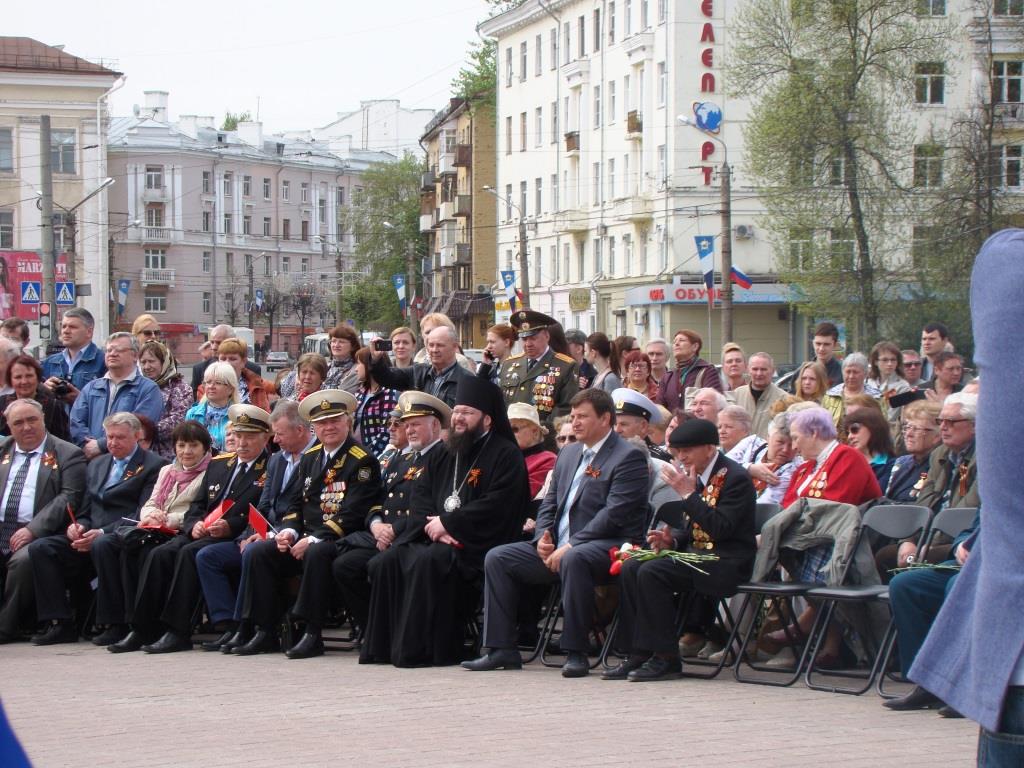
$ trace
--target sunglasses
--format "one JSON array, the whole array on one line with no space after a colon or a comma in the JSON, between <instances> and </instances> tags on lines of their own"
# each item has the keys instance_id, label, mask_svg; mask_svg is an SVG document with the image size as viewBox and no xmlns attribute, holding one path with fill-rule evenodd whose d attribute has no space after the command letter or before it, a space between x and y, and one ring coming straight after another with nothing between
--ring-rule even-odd
<instances>
[{"instance_id":1,"label":"sunglasses","mask_svg":"<svg viewBox=\"0 0 1024 768\"><path fill-rule=\"evenodd\" d=\"M858 423L853 423L848 426L847 430L848 434L853 435L857 434L862 430L862 425Z\"/></svg>"},{"instance_id":2,"label":"sunglasses","mask_svg":"<svg viewBox=\"0 0 1024 768\"><path fill-rule=\"evenodd\" d=\"M904 361L904 367L921 367L921 361Z\"/></svg>"},{"instance_id":3,"label":"sunglasses","mask_svg":"<svg viewBox=\"0 0 1024 768\"><path fill-rule=\"evenodd\" d=\"M573 443L577 441L577 437L574 435L570 435L566 436L556 436L556 443L567 443L565 442Z\"/></svg>"},{"instance_id":4,"label":"sunglasses","mask_svg":"<svg viewBox=\"0 0 1024 768\"><path fill-rule=\"evenodd\" d=\"M144 330L140 332L142 336L151 337L162 337L162 330Z\"/></svg>"}]
</instances>

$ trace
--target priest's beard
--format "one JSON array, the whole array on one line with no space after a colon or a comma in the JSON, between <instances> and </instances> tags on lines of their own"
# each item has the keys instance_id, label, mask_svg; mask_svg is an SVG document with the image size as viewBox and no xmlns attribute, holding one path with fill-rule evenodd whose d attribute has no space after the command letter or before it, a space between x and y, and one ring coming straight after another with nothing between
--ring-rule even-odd
<instances>
[{"instance_id":1,"label":"priest's beard","mask_svg":"<svg viewBox=\"0 0 1024 768\"><path fill-rule=\"evenodd\" d=\"M459 433L451 431L445 445L452 456L466 455L479 438L484 435L483 420L481 419L474 427L463 432Z\"/></svg>"}]
</instances>

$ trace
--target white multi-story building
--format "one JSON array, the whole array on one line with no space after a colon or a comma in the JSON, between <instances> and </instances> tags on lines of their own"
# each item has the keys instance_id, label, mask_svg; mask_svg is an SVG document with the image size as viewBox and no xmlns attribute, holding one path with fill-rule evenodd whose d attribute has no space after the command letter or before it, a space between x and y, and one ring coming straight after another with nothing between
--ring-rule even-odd
<instances>
[{"instance_id":1,"label":"white multi-story building","mask_svg":"<svg viewBox=\"0 0 1024 768\"><path fill-rule=\"evenodd\" d=\"M751 349L766 349L781 361L803 359L806 321L790 312L788 287L779 284L770 241L758 222L763 210L748 174L743 132L750 104L727 95L723 66L730 52L729 25L740 4L737 0L549 0L530 0L481 24L480 33L497 41L497 190L508 202L498 206L498 269L518 269L518 217L526 220L532 307L551 314L566 327L648 338L666 336L683 327L704 333L707 356L717 361L720 326L717 309L710 318L694 241L697 235L721 235L719 166L727 153L732 170L732 261L754 280L753 288L733 290L735 335ZM920 137L971 102L973 88L989 63L976 53L919 72L930 81L914 115ZM1021 43L1004 35L994 48L1003 68L1003 100L1021 109ZM715 103L724 115L720 134L713 138L677 121L679 114L694 118L694 104ZM1020 146L1003 147L1007 184L1020 188ZM951 15L958 9L964 27L963 50L971 50L965 2L949 2ZM1001 2L995 11L1020 15L1020 3ZM946 14L946 0L925 3L934 14ZM907 226L908 254L912 226Z\"/></svg>"},{"instance_id":2,"label":"white multi-story building","mask_svg":"<svg viewBox=\"0 0 1024 768\"><path fill-rule=\"evenodd\" d=\"M181 115L176 122L169 121L167 92L149 91L138 116L113 119L110 138L110 172L119 180L111 193L111 292L128 296L116 317L123 326L145 311L159 319L179 358L188 361L203 330L218 323L249 326L252 299L269 298L275 289L286 293L309 292L315 297L305 318L286 307L275 316L272 340L267 314L255 311L256 339L271 349L299 352L303 335L336 323L335 299L345 282L357 277L352 258L356 234L345 230L339 219L358 187L360 174L372 162L396 160L392 154L354 149L344 155L333 154L322 142L264 134L260 122L241 122L235 131L219 130L210 116Z\"/></svg>"},{"instance_id":3,"label":"white multi-story building","mask_svg":"<svg viewBox=\"0 0 1024 768\"><path fill-rule=\"evenodd\" d=\"M333 152L344 154L353 149L387 152L399 157L408 152L419 157L424 153L418 141L424 128L435 115L432 109L411 109L402 107L399 100L393 99L361 101L359 109L346 112L339 112L336 119L324 126L310 131L310 138L327 142Z\"/></svg>"}]
</instances>

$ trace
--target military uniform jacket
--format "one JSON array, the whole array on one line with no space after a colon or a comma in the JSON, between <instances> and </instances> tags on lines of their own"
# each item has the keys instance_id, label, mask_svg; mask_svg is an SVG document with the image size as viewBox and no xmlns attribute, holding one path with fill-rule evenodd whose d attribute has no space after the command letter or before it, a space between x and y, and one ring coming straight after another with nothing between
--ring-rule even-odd
<instances>
[{"instance_id":1,"label":"military uniform jacket","mask_svg":"<svg viewBox=\"0 0 1024 768\"><path fill-rule=\"evenodd\" d=\"M383 482L383 495L381 508L373 511L367 516L367 528L372 517L379 517L381 521L392 526L396 537L402 534L409 525L412 511L412 499L414 488L426 465L427 456L421 456L416 452L411 451L395 458L384 473ZM428 451L428 457L435 450L445 450L439 441ZM415 454L416 462L411 460Z\"/></svg>"},{"instance_id":2,"label":"military uniform jacket","mask_svg":"<svg viewBox=\"0 0 1024 768\"><path fill-rule=\"evenodd\" d=\"M522 353L510 357L502 363L500 374L500 384L506 404L519 403L533 404L537 409L542 423L550 426L555 417L567 414L570 409L569 403L578 391L579 372L575 361L569 356L554 352L550 347L529 371L529 359Z\"/></svg>"},{"instance_id":3,"label":"military uniform jacket","mask_svg":"<svg viewBox=\"0 0 1024 768\"><path fill-rule=\"evenodd\" d=\"M201 521L225 499L233 502L223 518L227 521L231 531L231 539L238 536L247 528L249 507L258 503L266 481L266 469L270 456L265 449L232 484L232 479L239 460L235 453L222 453L212 458L207 468L204 482L206 493L199 493L191 504L182 524L181 535L191 536L192 530L197 522Z\"/></svg>"},{"instance_id":4,"label":"military uniform jacket","mask_svg":"<svg viewBox=\"0 0 1024 768\"><path fill-rule=\"evenodd\" d=\"M381 513L380 498L381 490L380 467L376 458L349 436L336 451L328 464L324 467L324 449L321 444L315 445L304 454L298 470L302 479L302 490L293 497L292 504L282 520L282 528L294 530L299 536L307 535L322 539L334 540L364 529L369 516Z\"/></svg>"}]
</instances>

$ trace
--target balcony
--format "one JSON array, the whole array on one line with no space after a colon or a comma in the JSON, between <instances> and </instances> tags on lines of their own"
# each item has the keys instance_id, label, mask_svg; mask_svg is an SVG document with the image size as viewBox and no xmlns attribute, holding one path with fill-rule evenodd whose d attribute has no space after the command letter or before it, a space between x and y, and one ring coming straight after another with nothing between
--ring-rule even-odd
<instances>
[{"instance_id":1,"label":"balcony","mask_svg":"<svg viewBox=\"0 0 1024 768\"><path fill-rule=\"evenodd\" d=\"M472 199L471 195L458 195L455 199L455 215L458 217L467 217L471 215L472 209Z\"/></svg>"},{"instance_id":2,"label":"balcony","mask_svg":"<svg viewBox=\"0 0 1024 768\"><path fill-rule=\"evenodd\" d=\"M456 203L453 199L452 201L446 201L441 203L439 209L440 213L439 214L440 221L454 220L455 216Z\"/></svg>"},{"instance_id":3,"label":"balcony","mask_svg":"<svg viewBox=\"0 0 1024 768\"><path fill-rule=\"evenodd\" d=\"M455 162L455 152L441 152L438 156L438 171L440 175L453 175L457 173L457 170Z\"/></svg>"},{"instance_id":4,"label":"balcony","mask_svg":"<svg viewBox=\"0 0 1024 768\"><path fill-rule=\"evenodd\" d=\"M993 115L994 121L998 121L1003 128L1020 128L1024 122L1024 103L1006 102L993 104Z\"/></svg>"},{"instance_id":5,"label":"balcony","mask_svg":"<svg viewBox=\"0 0 1024 768\"><path fill-rule=\"evenodd\" d=\"M641 32L626 38L622 43L622 47L626 54L630 64L637 65L641 64L644 60L652 60L654 51L654 36L653 32Z\"/></svg>"},{"instance_id":6,"label":"balcony","mask_svg":"<svg viewBox=\"0 0 1024 768\"><path fill-rule=\"evenodd\" d=\"M140 274L140 282L143 286L154 285L162 285L170 287L175 287L175 269L142 268Z\"/></svg>"},{"instance_id":7,"label":"balcony","mask_svg":"<svg viewBox=\"0 0 1024 768\"><path fill-rule=\"evenodd\" d=\"M436 183L436 176L433 169L430 169L421 174L421 190L425 192L429 191L433 191Z\"/></svg>"},{"instance_id":8,"label":"balcony","mask_svg":"<svg viewBox=\"0 0 1024 768\"><path fill-rule=\"evenodd\" d=\"M564 134L566 154L578 153L580 148L579 133L578 131L571 131Z\"/></svg>"},{"instance_id":9,"label":"balcony","mask_svg":"<svg viewBox=\"0 0 1024 768\"><path fill-rule=\"evenodd\" d=\"M143 228L143 241L150 243L171 243L171 227L153 226L147 226Z\"/></svg>"},{"instance_id":10,"label":"balcony","mask_svg":"<svg viewBox=\"0 0 1024 768\"><path fill-rule=\"evenodd\" d=\"M458 243L456 246L455 261L457 265L469 265L472 261L471 247L469 243Z\"/></svg>"},{"instance_id":11,"label":"balcony","mask_svg":"<svg viewBox=\"0 0 1024 768\"><path fill-rule=\"evenodd\" d=\"M468 144L460 144L456 146L454 165L457 167L470 168L472 163L472 146Z\"/></svg>"},{"instance_id":12,"label":"balcony","mask_svg":"<svg viewBox=\"0 0 1024 768\"><path fill-rule=\"evenodd\" d=\"M434 225L432 213L428 213L424 214L421 214L419 218L419 230L421 233L431 231Z\"/></svg>"},{"instance_id":13,"label":"balcony","mask_svg":"<svg viewBox=\"0 0 1024 768\"><path fill-rule=\"evenodd\" d=\"M439 264L440 268L445 268L455 266L456 250L456 245L452 244L453 245L442 245L439 256L440 258Z\"/></svg>"},{"instance_id":14,"label":"balcony","mask_svg":"<svg viewBox=\"0 0 1024 768\"><path fill-rule=\"evenodd\" d=\"M653 204L651 199L646 196L634 196L622 200L616 201L614 209L614 216L617 220L638 223L649 221L653 218Z\"/></svg>"},{"instance_id":15,"label":"balcony","mask_svg":"<svg viewBox=\"0 0 1024 768\"><path fill-rule=\"evenodd\" d=\"M580 210L568 210L559 212L554 215L553 225L555 232L563 234L575 234L584 233L589 230L589 225L587 213Z\"/></svg>"},{"instance_id":16,"label":"balcony","mask_svg":"<svg viewBox=\"0 0 1024 768\"><path fill-rule=\"evenodd\" d=\"M570 88L580 87L589 78L590 60L585 58L580 58L562 66L562 72Z\"/></svg>"},{"instance_id":17,"label":"balcony","mask_svg":"<svg viewBox=\"0 0 1024 768\"><path fill-rule=\"evenodd\" d=\"M637 110L632 110L627 113L627 119L626 138L630 140L637 140L642 138L643 124L643 120L642 113Z\"/></svg>"},{"instance_id":18,"label":"balcony","mask_svg":"<svg viewBox=\"0 0 1024 768\"><path fill-rule=\"evenodd\" d=\"M443 247L454 247L460 240L459 232L455 225L451 224L445 226L440 229L440 245Z\"/></svg>"},{"instance_id":19,"label":"balcony","mask_svg":"<svg viewBox=\"0 0 1024 768\"><path fill-rule=\"evenodd\" d=\"M167 188L164 186L152 187L144 187L142 196L144 202L165 202L169 201L169 196Z\"/></svg>"}]
</instances>

